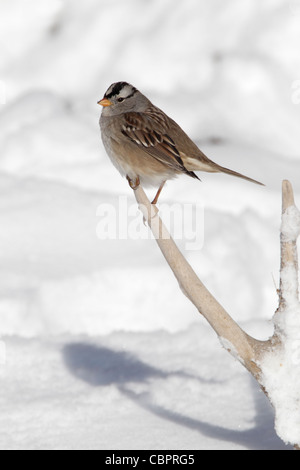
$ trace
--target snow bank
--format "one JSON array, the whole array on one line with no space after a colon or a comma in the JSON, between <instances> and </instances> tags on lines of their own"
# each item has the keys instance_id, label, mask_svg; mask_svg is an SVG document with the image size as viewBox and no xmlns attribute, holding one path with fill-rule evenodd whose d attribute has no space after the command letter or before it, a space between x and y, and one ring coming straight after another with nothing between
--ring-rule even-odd
<instances>
[{"instance_id":1,"label":"snow bank","mask_svg":"<svg viewBox=\"0 0 300 470\"><path fill-rule=\"evenodd\" d=\"M142 333L115 332L109 335L95 337L63 335L46 338L23 339L18 337L6 338L7 361L5 368L0 365L0 379L6 385L0 388L0 405L2 429L0 435L0 448L8 450L79 449L109 450L113 449L158 450L229 449L233 450L254 449L284 449L284 445L275 434L273 427L273 416L264 396L249 378L247 373L221 348L215 335L209 326L199 324L176 333L161 331Z\"/></svg>"},{"instance_id":2,"label":"snow bank","mask_svg":"<svg viewBox=\"0 0 300 470\"><path fill-rule=\"evenodd\" d=\"M300 68L298 49L299 37L299 16L291 8L291 2L280 0L273 2L257 0L234 0L221 4L219 0L212 0L208 3L190 0L184 3L172 0L144 2L137 0L119 1L87 0L84 4L78 0L51 1L47 0L3 0L0 7L2 46L0 79L7 83L7 104L34 90L48 90L67 98L72 107L96 115L96 102L113 81L125 79L132 82L154 98L196 138L218 137L235 141L240 137L250 145L254 143L265 150L299 158L298 111L294 95L298 90L292 88L299 76Z\"/></svg>"}]
</instances>

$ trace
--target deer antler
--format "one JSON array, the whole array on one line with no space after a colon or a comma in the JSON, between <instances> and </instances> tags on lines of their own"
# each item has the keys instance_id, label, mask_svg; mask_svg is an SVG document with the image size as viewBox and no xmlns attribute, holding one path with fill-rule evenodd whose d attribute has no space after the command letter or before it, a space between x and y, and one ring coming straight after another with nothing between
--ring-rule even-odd
<instances>
[{"instance_id":1,"label":"deer antler","mask_svg":"<svg viewBox=\"0 0 300 470\"><path fill-rule=\"evenodd\" d=\"M293 300L298 299L298 260L296 240L300 231L300 214L294 203L292 185L285 179L282 186L282 217L281 242L281 267L279 301L279 307L273 318L275 328L273 336L265 341L260 341L250 336L242 330L202 283L175 243L161 219L157 207L150 202L141 186L136 187L134 193L141 210L166 260L173 272L183 292L206 319L218 335L224 347L245 366L258 382L276 409L279 405L273 400L274 390L265 385L269 383L266 379L274 372L269 370L264 359L283 349L282 344L284 340L281 329L282 322L278 321L278 315L285 315L285 308L292 292ZM294 270L294 282L292 287L285 282L285 271L287 267ZM283 440L291 442L297 449L296 441L299 445L300 438L294 442L292 437L287 439L279 433ZM285 228L290 226L295 227L293 219L299 217L299 223L293 231Z\"/></svg>"}]
</instances>

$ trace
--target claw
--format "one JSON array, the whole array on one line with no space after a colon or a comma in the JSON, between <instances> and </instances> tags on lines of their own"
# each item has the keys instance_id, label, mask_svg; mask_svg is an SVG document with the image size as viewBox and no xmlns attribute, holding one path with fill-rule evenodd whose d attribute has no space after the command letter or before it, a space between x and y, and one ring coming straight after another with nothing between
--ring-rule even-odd
<instances>
[{"instance_id":1,"label":"claw","mask_svg":"<svg viewBox=\"0 0 300 470\"><path fill-rule=\"evenodd\" d=\"M131 188L131 189L135 190L139 187L140 183L140 179L138 175L135 180L136 181L132 180L128 175L126 177Z\"/></svg>"}]
</instances>

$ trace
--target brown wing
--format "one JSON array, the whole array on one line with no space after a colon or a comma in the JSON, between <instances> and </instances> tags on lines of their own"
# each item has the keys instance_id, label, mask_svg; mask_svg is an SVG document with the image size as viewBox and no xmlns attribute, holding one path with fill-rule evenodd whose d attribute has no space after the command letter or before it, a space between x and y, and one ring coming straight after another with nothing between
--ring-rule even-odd
<instances>
[{"instance_id":1,"label":"brown wing","mask_svg":"<svg viewBox=\"0 0 300 470\"><path fill-rule=\"evenodd\" d=\"M145 113L137 113L133 112L125 113L124 116L125 121L122 126L122 133L135 144L142 148L147 154L176 171L183 172L197 178L195 174L187 170L184 165L174 141L168 134L169 127L162 111L157 108L151 108Z\"/></svg>"}]
</instances>

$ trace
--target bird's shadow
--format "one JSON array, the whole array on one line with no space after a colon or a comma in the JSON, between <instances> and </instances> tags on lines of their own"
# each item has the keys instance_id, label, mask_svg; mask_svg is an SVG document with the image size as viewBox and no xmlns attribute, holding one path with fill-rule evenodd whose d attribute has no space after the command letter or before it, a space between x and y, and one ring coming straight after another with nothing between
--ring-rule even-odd
<instances>
[{"instance_id":1,"label":"bird's shadow","mask_svg":"<svg viewBox=\"0 0 300 470\"><path fill-rule=\"evenodd\" d=\"M147 364L133 355L123 351L114 350L107 347L83 343L71 343L64 346L63 351L63 359L69 371L79 379L95 387L114 385L129 399L142 408L160 417L198 432L213 439L235 443L253 450L290 450L291 446L285 446L275 433L273 411L268 401L255 382L250 376L251 388L254 398L256 414L253 427L249 430L239 431L215 425L180 414L173 410L155 404L147 394L136 394L130 385L134 382L146 384L151 379L166 379L172 375L195 379L201 382L219 382L204 379L195 375L190 374L183 371L167 372Z\"/></svg>"}]
</instances>

